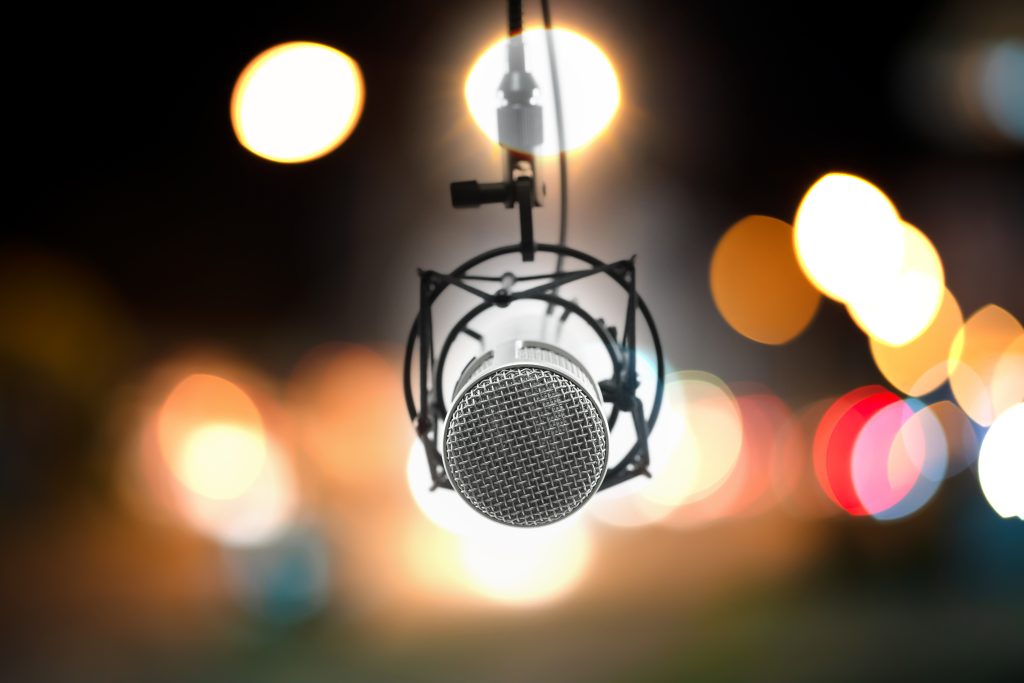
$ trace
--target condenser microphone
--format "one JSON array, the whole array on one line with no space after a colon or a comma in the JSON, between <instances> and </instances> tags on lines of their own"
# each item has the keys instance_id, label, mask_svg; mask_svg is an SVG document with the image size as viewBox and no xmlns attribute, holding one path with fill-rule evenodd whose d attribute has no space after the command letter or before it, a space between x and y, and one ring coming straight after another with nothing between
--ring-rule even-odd
<instances>
[{"instance_id":1,"label":"condenser microphone","mask_svg":"<svg viewBox=\"0 0 1024 683\"><path fill-rule=\"evenodd\" d=\"M502 344L471 361L456 385L442 441L444 469L453 487L474 509L495 521L514 526L534 527L553 523L575 512L598 490L606 474L609 455L609 426L601 409L600 388L582 364L559 347L541 342L516 340Z\"/></svg>"},{"instance_id":2,"label":"condenser microphone","mask_svg":"<svg viewBox=\"0 0 1024 683\"><path fill-rule=\"evenodd\" d=\"M536 81L526 68L522 30L522 2L509 0L509 69L499 86L498 131L505 156L503 182L462 181L451 184L452 205L460 209L495 203L519 210L520 242L480 253L448 273L420 269L419 309L406 345L403 369L405 402L427 460L433 488L453 489L473 508L493 521L517 527L537 527L557 522L577 511L598 491L648 473L649 457L647 435L656 422L663 395L665 364L654 320L637 289L634 258L607 263L566 245L567 156L560 151L560 239L556 245L535 242L532 211L544 194L534 152L544 139ZM455 340L465 334L480 341L485 337L470 326L485 311L504 308L522 301L544 302L548 317L561 308L560 322L573 315L587 325L608 354L613 372L598 383L573 355L550 343L520 339L502 343L469 362L450 395L444 388L444 367ZM559 292L562 287L588 278L609 277L625 294L625 320L620 331ZM647 411L637 394L637 319L647 327L657 366L653 400ZM467 292L480 300L440 337L435 336L433 306L449 287ZM516 254L525 262L533 262L537 254L557 257L554 272L523 274L477 271ZM565 149L550 13L543 1L558 147ZM610 464L609 436L621 414L632 422L635 445ZM563 258L582 265L578 270L564 270Z\"/></svg>"}]
</instances>

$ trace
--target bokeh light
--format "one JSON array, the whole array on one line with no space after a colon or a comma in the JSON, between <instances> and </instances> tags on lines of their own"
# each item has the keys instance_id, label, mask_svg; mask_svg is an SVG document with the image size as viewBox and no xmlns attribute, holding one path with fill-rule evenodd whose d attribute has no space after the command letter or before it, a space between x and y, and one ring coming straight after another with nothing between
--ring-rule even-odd
<instances>
[{"instance_id":1,"label":"bokeh light","mask_svg":"<svg viewBox=\"0 0 1024 683\"><path fill-rule=\"evenodd\" d=\"M852 481L857 495L866 513L878 519L895 519L904 517L921 508L934 494L946 473L946 444L941 425L935 417L916 400L894 402L877 411L864 425L856 439L851 460Z\"/></svg>"},{"instance_id":2,"label":"bokeh light","mask_svg":"<svg viewBox=\"0 0 1024 683\"><path fill-rule=\"evenodd\" d=\"M620 91L618 79L611 61L595 43L576 32L563 28L552 29L558 66L565 137L564 151L579 149L601 134L612 121L620 104ZM508 68L508 39L504 39L488 47L473 64L465 83L465 97L471 116L488 138L498 143L497 108L499 85ZM553 90L548 62L547 33L544 29L529 29L522 34L527 69L538 84L537 98L543 113L543 141L538 151L542 156L559 153Z\"/></svg>"},{"instance_id":3,"label":"bokeh light","mask_svg":"<svg viewBox=\"0 0 1024 683\"><path fill-rule=\"evenodd\" d=\"M809 279L821 292L840 302L852 301L866 287L871 288L898 273L903 262L906 239L902 223L894 205L880 189L862 178L844 173L829 173L815 182L802 199L795 218L794 242L800 265Z\"/></svg>"},{"instance_id":4,"label":"bokeh light","mask_svg":"<svg viewBox=\"0 0 1024 683\"><path fill-rule=\"evenodd\" d=\"M825 492L840 508L853 515L865 515L869 512L862 503L854 485L852 464L855 446L862 431L871 418L884 408L900 401L899 397L879 386L868 386L856 389L837 399L822 417L814 438L814 462L820 485Z\"/></svg>"},{"instance_id":5,"label":"bokeh light","mask_svg":"<svg viewBox=\"0 0 1024 683\"><path fill-rule=\"evenodd\" d=\"M695 371L677 372L666 378L663 419L673 428L652 435L651 447L654 451L663 449L671 454L665 472L653 472L652 484L644 489L642 495L649 501L671 507L705 497L721 486L736 466L742 445L742 418L735 397L724 382L710 373Z\"/></svg>"},{"instance_id":6,"label":"bokeh light","mask_svg":"<svg viewBox=\"0 0 1024 683\"><path fill-rule=\"evenodd\" d=\"M793 228L784 222L770 217L753 215L746 217L730 227L720 239L713 253L710 270L710 285L715 304L723 318L739 333L753 340L767 344L785 344L805 330L817 311L821 297L803 274L793 250Z\"/></svg>"},{"instance_id":7,"label":"bokeh light","mask_svg":"<svg viewBox=\"0 0 1024 683\"><path fill-rule=\"evenodd\" d=\"M977 461L979 442L975 427L970 419L956 403L948 400L933 403L925 409L939 422L947 448L947 477L955 475L969 468Z\"/></svg>"},{"instance_id":8,"label":"bokeh light","mask_svg":"<svg viewBox=\"0 0 1024 683\"><path fill-rule=\"evenodd\" d=\"M914 226L902 223L904 239L903 262L896 273L863 281L847 301L850 316L868 336L890 346L900 346L909 343L924 333L935 319L943 302L946 290L944 272L938 253L928 238Z\"/></svg>"},{"instance_id":9,"label":"bokeh light","mask_svg":"<svg viewBox=\"0 0 1024 683\"><path fill-rule=\"evenodd\" d=\"M1003 518L1016 517L1024 518L1024 403L1019 403L1003 412L994 422L983 439L978 460L978 474L982 490L991 507Z\"/></svg>"},{"instance_id":10,"label":"bokeh light","mask_svg":"<svg viewBox=\"0 0 1024 683\"><path fill-rule=\"evenodd\" d=\"M269 432L268 425L254 399L242 385L217 374L197 372L184 374L166 394L144 429L142 463L150 487L179 519L201 533L229 546L254 546L269 542L288 529L299 510L297 483L285 450ZM156 457L148 457L150 443Z\"/></svg>"},{"instance_id":11,"label":"bokeh light","mask_svg":"<svg viewBox=\"0 0 1024 683\"><path fill-rule=\"evenodd\" d=\"M592 554L592 542L586 528L576 520L568 520L547 527L534 529L519 529L492 524L488 535L468 537L460 539L459 556L461 567L470 586L481 595L503 603L527 606L549 602L566 594L583 579Z\"/></svg>"},{"instance_id":12,"label":"bokeh light","mask_svg":"<svg viewBox=\"0 0 1024 683\"><path fill-rule=\"evenodd\" d=\"M880 372L891 384L905 394L912 396L922 396L940 387L948 378L948 359L953 340L963 324L961 309L954 295L947 289L936 317L924 332L911 342L901 346L889 346L873 336L869 338L872 356Z\"/></svg>"},{"instance_id":13,"label":"bokeh light","mask_svg":"<svg viewBox=\"0 0 1024 683\"><path fill-rule=\"evenodd\" d=\"M331 47L316 43L299 41L281 44L264 51L248 64L238 78L231 99L231 117L234 130L241 144L258 156L277 162L294 163L309 161L324 156L338 147L354 130L362 111L364 99L363 79L359 67L351 57Z\"/></svg>"},{"instance_id":14,"label":"bokeh light","mask_svg":"<svg viewBox=\"0 0 1024 683\"><path fill-rule=\"evenodd\" d=\"M255 482L267 460L267 448L263 435L254 429L221 423L210 423L196 428L189 433L185 441L178 470L182 484L197 494L216 499L229 499L237 497L243 493Z\"/></svg>"},{"instance_id":15,"label":"bokeh light","mask_svg":"<svg viewBox=\"0 0 1024 683\"><path fill-rule=\"evenodd\" d=\"M1013 387L1019 385L1014 378L1016 352L1011 352L1010 360L1002 368L1011 375L1009 379L1000 379L996 385L996 374L1004 355L1012 348L1016 349L1017 340L1024 334L1024 328L1009 312L995 305L987 305L968 318L955 337L949 356L949 370L950 384L955 398L964 411L976 422L984 427L990 425L999 413L1021 398L1012 398ZM994 392L998 386L999 396Z\"/></svg>"},{"instance_id":16,"label":"bokeh light","mask_svg":"<svg viewBox=\"0 0 1024 683\"><path fill-rule=\"evenodd\" d=\"M1024 334L1021 334L1004 350L994 367L990 390L995 414L997 415L1007 408L1019 402L1024 401Z\"/></svg>"},{"instance_id":17,"label":"bokeh light","mask_svg":"<svg viewBox=\"0 0 1024 683\"><path fill-rule=\"evenodd\" d=\"M990 123L1003 135L1014 142L1024 144L1024 39L1007 39L989 47L981 59L979 82L981 107Z\"/></svg>"}]
</instances>

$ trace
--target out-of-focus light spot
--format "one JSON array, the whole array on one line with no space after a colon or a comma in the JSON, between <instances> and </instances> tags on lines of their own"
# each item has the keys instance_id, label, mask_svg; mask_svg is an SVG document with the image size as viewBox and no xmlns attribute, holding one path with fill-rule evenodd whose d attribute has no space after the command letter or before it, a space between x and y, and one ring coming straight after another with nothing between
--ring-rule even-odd
<instances>
[{"instance_id":1,"label":"out-of-focus light spot","mask_svg":"<svg viewBox=\"0 0 1024 683\"><path fill-rule=\"evenodd\" d=\"M196 428L188 434L182 451L178 472L182 483L197 494L216 499L228 499L237 497L245 492L257 478L267 459L267 449L262 434L252 429L231 424L213 423Z\"/></svg>"},{"instance_id":2,"label":"out-of-focus light spot","mask_svg":"<svg viewBox=\"0 0 1024 683\"><path fill-rule=\"evenodd\" d=\"M407 451L412 432L402 399L401 375L398 367L381 354L367 347L351 345L329 345L315 349L300 362L288 386L288 404L298 442L326 480L371 493L367 482L383 477L390 470L400 476L402 457Z\"/></svg>"},{"instance_id":3,"label":"out-of-focus light spot","mask_svg":"<svg viewBox=\"0 0 1024 683\"><path fill-rule=\"evenodd\" d=\"M980 62L980 75L979 79L980 101L984 113L993 126L1004 136L1018 143L1024 143L1024 40L1005 40L994 45L987 49Z\"/></svg>"},{"instance_id":4,"label":"out-of-focus light spot","mask_svg":"<svg viewBox=\"0 0 1024 683\"><path fill-rule=\"evenodd\" d=\"M1002 517L1007 518L1016 516L1024 519L1024 402L1007 409L995 420L982 441L978 463L978 474L982 490L991 507Z\"/></svg>"},{"instance_id":5,"label":"out-of-focus light spot","mask_svg":"<svg viewBox=\"0 0 1024 683\"><path fill-rule=\"evenodd\" d=\"M151 427L163 468L150 469L150 476L173 479L174 484L169 489L170 503L180 517L198 531L228 546L251 546L268 542L288 528L298 509L298 494L295 479L283 452L268 435L265 423L253 399L241 386L215 374L194 373L177 382L159 407Z\"/></svg>"},{"instance_id":6,"label":"out-of-focus light spot","mask_svg":"<svg viewBox=\"0 0 1024 683\"><path fill-rule=\"evenodd\" d=\"M595 138L610 124L620 104L620 87L614 68L606 55L596 44L578 33L562 28L552 29L558 65L565 136L565 150L574 150L582 147ZM465 97L470 113L483 132L493 141L498 142L497 110L499 85L508 68L508 39L503 39L490 47L476 60L468 75L465 86ZM550 155L559 153L553 93L547 56L547 34L543 29L531 29L522 33L527 69L537 82L539 103L543 112L543 141L539 149L539 154Z\"/></svg>"},{"instance_id":7,"label":"out-of-focus light spot","mask_svg":"<svg viewBox=\"0 0 1024 683\"><path fill-rule=\"evenodd\" d=\"M740 454L743 436L743 424L738 404L730 389L718 378L708 373L686 370L666 378L663 418L668 423L665 430L651 435L650 448L670 453L663 472L652 471L651 483L640 494L647 500L658 505L673 507L702 499L720 487L734 470Z\"/></svg>"},{"instance_id":8,"label":"out-of-focus light spot","mask_svg":"<svg viewBox=\"0 0 1024 683\"><path fill-rule=\"evenodd\" d=\"M229 426L252 433L259 439L263 439L264 429L263 420L254 401L240 386L224 378L212 374L194 373L178 382L164 400L157 417L157 436L161 452L172 470L180 481L189 481L189 475L185 470L187 460L195 460L195 448L190 446L199 430L213 426Z\"/></svg>"},{"instance_id":9,"label":"out-of-focus light spot","mask_svg":"<svg viewBox=\"0 0 1024 683\"><path fill-rule=\"evenodd\" d=\"M799 335L810 323L818 308L821 297L804 275L793 252L793 228L784 222L773 218L755 215L746 217L729 228L719 241L711 260L710 279L712 296L721 315L740 334L764 344L784 344Z\"/></svg>"},{"instance_id":10,"label":"out-of-focus light spot","mask_svg":"<svg viewBox=\"0 0 1024 683\"><path fill-rule=\"evenodd\" d=\"M258 546L272 541L289 529L298 512L298 490L289 464L279 449L272 443L267 443L266 461L255 480L239 495L224 499L215 499L195 492L183 486L176 487L175 492L180 512L187 522L200 532L228 546Z\"/></svg>"},{"instance_id":11,"label":"out-of-focus light spot","mask_svg":"<svg viewBox=\"0 0 1024 683\"><path fill-rule=\"evenodd\" d=\"M975 463L978 453L978 437L973 424L961 408L951 401L946 400L933 404L926 409L937 421L942 429L943 437L947 445L947 469L946 476L950 477L963 471Z\"/></svg>"},{"instance_id":12,"label":"out-of-focus light spot","mask_svg":"<svg viewBox=\"0 0 1024 683\"><path fill-rule=\"evenodd\" d=\"M327 542L319 528L310 523L299 524L264 546L225 549L224 559L229 589L243 608L254 616L272 624L291 625L305 621L322 612L327 606L330 596L330 573Z\"/></svg>"},{"instance_id":13,"label":"out-of-focus light spot","mask_svg":"<svg viewBox=\"0 0 1024 683\"><path fill-rule=\"evenodd\" d=\"M1009 406L1006 402L1012 400L1012 390L1000 388L1000 396L995 395L994 387L1013 387L1016 383L1013 379L1000 381L1000 385L995 384L997 369L1004 356L1024 333L1022 326L1010 313L995 305L988 305L978 311L967 320L957 334L951 348L948 368L951 386L955 399L971 419L983 426L991 425L997 414ZM1007 363L1012 377L1015 362L1011 360Z\"/></svg>"},{"instance_id":14,"label":"out-of-focus light spot","mask_svg":"<svg viewBox=\"0 0 1024 683\"><path fill-rule=\"evenodd\" d=\"M702 514L711 519L744 515L757 515L766 511L777 502L773 489L773 474L786 467L785 438L792 425L793 417L787 405L778 397L761 388L737 386L733 387L742 421L742 447L734 470L719 489L700 502L687 506L680 516L685 517Z\"/></svg>"},{"instance_id":15,"label":"out-of-focus light spot","mask_svg":"<svg viewBox=\"0 0 1024 683\"><path fill-rule=\"evenodd\" d=\"M822 418L814 438L814 461L820 484L828 496L841 508L852 515L864 515L868 513L861 501L854 486L852 464L855 446L861 431L871 418L885 407L900 401L899 397L879 386L869 386L855 389L837 400Z\"/></svg>"},{"instance_id":16,"label":"out-of-focus light spot","mask_svg":"<svg viewBox=\"0 0 1024 683\"><path fill-rule=\"evenodd\" d=\"M895 519L907 516L921 507L932 497L944 477L946 468L946 445L941 426L936 418L919 403L911 401L898 401L882 408L869 418L857 436L851 459L852 482L856 493L866 513L880 519Z\"/></svg>"},{"instance_id":17,"label":"out-of-focus light spot","mask_svg":"<svg viewBox=\"0 0 1024 683\"><path fill-rule=\"evenodd\" d=\"M904 237L903 262L896 273L864 281L847 300L848 309L854 321L870 337L890 346L901 346L909 343L923 334L936 318L944 299L946 290L943 268L938 253L928 238L914 226L904 223L902 227Z\"/></svg>"},{"instance_id":18,"label":"out-of-focus light spot","mask_svg":"<svg viewBox=\"0 0 1024 683\"><path fill-rule=\"evenodd\" d=\"M906 239L902 222L894 205L882 191L864 179L843 173L829 173L817 181L803 197L795 218L794 243L799 262L805 274L818 289L828 296L840 302L853 301L862 289L888 280L899 271L903 262Z\"/></svg>"},{"instance_id":19,"label":"out-of-focus light spot","mask_svg":"<svg viewBox=\"0 0 1024 683\"><path fill-rule=\"evenodd\" d=\"M994 410L996 416L1007 408L1017 403L1024 401L1024 333L1005 349L993 369L993 375L991 385L991 392Z\"/></svg>"},{"instance_id":20,"label":"out-of-focus light spot","mask_svg":"<svg viewBox=\"0 0 1024 683\"><path fill-rule=\"evenodd\" d=\"M947 289L937 315L929 327L920 336L904 346L889 346L874 337L870 337L871 352L878 369L893 386L909 396L921 396L935 390L947 380L949 351L954 338L963 324L961 309L954 295Z\"/></svg>"},{"instance_id":21,"label":"out-of-focus light spot","mask_svg":"<svg viewBox=\"0 0 1024 683\"><path fill-rule=\"evenodd\" d=\"M251 61L238 78L231 98L231 117L235 132L241 144L258 156L277 162L294 163L309 161L324 156L336 148L351 134L361 114L364 100L363 78L357 63L347 55L329 46L310 42L288 42L268 49Z\"/></svg>"},{"instance_id":22,"label":"out-of-focus light spot","mask_svg":"<svg viewBox=\"0 0 1024 683\"><path fill-rule=\"evenodd\" d=\"M441 529L462 536L485 537L502 527L478 513L455 492L449 489L431 490L432 482L423 444L416 438L409 449L406 471L408 486L414 502L424 516Z\"/></svg>"},{"instance_id":23,"label":"out-of-focus light spot","mask_svg":"<svg viewBox=\"0 0 1024 683\"><path fill-rule=\"evenodd\" d=\"M582 525L573 521L565 521L548 527L533 529L517 529L493 525L490 534L461 539L459 552L461 564L467 580L474 590L491 599L504 603L518 605L533 605L549 602L569 592L584 577L592 552L590 536Z\"/></svg>"}]
</instances>

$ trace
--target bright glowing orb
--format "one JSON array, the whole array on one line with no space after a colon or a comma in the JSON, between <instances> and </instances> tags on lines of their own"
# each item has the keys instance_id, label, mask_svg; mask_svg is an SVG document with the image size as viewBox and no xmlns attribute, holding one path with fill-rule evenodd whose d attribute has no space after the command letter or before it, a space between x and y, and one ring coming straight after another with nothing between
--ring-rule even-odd
<instances>
[{"instance_id":1,"label":"bright glowing orb","mask_svg":"<svg viewBox=\"0 0 1024 683\"><path fill-rule=\"evenodd\" d=\"M821 297L802 273L793 250L793 230L787 223L770 217L753 215L744 218L732 226L720 239L712 257L710 272L711 291L716 306L724 319L740 334L764 344L783 344L792 340L807 328L816 313Z\"/></svg>"},{"instance_id":2,"label":"bright glowing orb","mask_svg":"<svg viewBox=\"0 0 1024 683\"><path fill-rule=\"evenodd\" d=\"M471 587L480 594L500 602L525 606L548 602L567 593L583 578L591 556L591 542L585 528L575 522L564 522L542 529L516 529L494 525L489 535L472 538L461 538L459 554L462 567Z\"/></svg>"},{"instance_id":3,"label":"bright glowing orb","mask_svg":"<svg viewBox=\"0 0 1024 683\"><path fill-rule=\"evenodd\" d=\"M924 334L935 320L945 297L944 269L937 251L929 239L913 225L902 223L904 239L903 262L898 271L887 278L883 277L862 283L848 300L848 308L853 319L868 336L890 346L906 345Z\"/></svg>"},{"instance_id":4,"label":"bright glowing orb","mask_svg":"<svg viewBox=\"0 0 1024 683\"><path fill-rule=\"evenodd\" d=\"M864 179L843 173L830 173L818 180L806 193L798 209L794 223L794 244L801 267L814 285L823 293L840 302L852 301L865 286L872 287L880 280L887 280L900 271L903 261L906 240L902 223L895 207L882 191Z\"/></svg>"},{"instance_id":5,"label":"bright glowing orb","mask_svg":"<svg viewBox=\"0 0 1024 683\"><path fill-rule=\"evenodd\" d=\"M294 163L309 161L324 156L339 146L353 131L362 111L364 99L363 77L358 66L348 55L328 46L310 42L289 42L272 47L259 55L243 70L236 83L231 101L231 116L234 129L241 144L258 156L277 162Z\"/></svg>"},{"instance_id":6,"label":"bright glowing orb","mask_svg":"<svg viewBox=\"0 0 1024 683\"><path fill-rule=\"evenodd\" d=\"M983 492L990 505L1003 518L1018 516L1024 519L1024 403L1020 403L1005 411L996 419L983 440L978 460L978 473Z\"/></svg>"},{"instance_id":7,"label":"bright glowing orb","mask_svg":"<svg viewBox=\"0 0 1024 683\"><path fill-rule=\"evenodd\" d=\"M611 122L620 104L620 88L614 68L608 58L597 45L581 35L567 29L557 28L552 31L558 67L565 137L564 146L565 151L580 148L598 136ZM464 91L468 108L475 122L491 140L498 142L497 106L499 85L508 68L508 40L501 40L488 48L475 62L467 78ZM537 82L539 102L543 111L543 142L537 152L545 156L559 153L552 82L548 60L547 35L544 29L532 29L522 33L527 69Z\"/></svg>"},{"instance_id":8,"label":"bright glowing orb","mask_svg":"<svg viewBox=\"0 0 1024 683\"><path fill-rule=\"evenodd\" d=\"M180 460L179 477L184 485L196 493L215 499L232 499L242 494L253 484L267 460L266 445L261 432L231 424L214 423L200 427L187 436Z\"/></svg>"}]
</instances>

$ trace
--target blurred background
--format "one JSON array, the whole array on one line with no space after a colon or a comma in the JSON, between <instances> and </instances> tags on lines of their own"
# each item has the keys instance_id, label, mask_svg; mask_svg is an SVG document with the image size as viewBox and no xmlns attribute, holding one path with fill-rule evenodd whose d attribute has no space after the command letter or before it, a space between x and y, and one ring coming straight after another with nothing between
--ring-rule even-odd
<instances>
[{"instance_id":1,"label":"blurred background","mask_svg":"<svg viewBox=\"0 0 1024 683\"><path fill-rule=\"evenodd\" d=\"M516 214L501 207L452 210L448 182L501 177L500 150L474 118L498 84L470 74L507 30L504 2L382 2L274 6L20 9L7 19L8 211L0 235L0 677L6 681L323 681L1015 680L1024 673L1024 193L1024 7L1012 1L859 3L855 6L555 0L554 23L586 43L578 61L558 44L569 115L569 245L609 261L636 255L640 288L658 323L670 371L662 417L652 440L652 477L601 493L573 521L535 532L496 528L447 491L433 491L402 398L402 350L418 305L417 267L447 271L479 252L517 240ZM257 55L295 40L332 47L260 79ZM548 203L535 214L541 240L557 239L557 164L547 160ZM619 320L619 304L596 285L581 284L566 294ZM271 110L310 94L303 78L325 69L308 108ZM439 301L438 320L455 320L467 300ZM649 339L641 339L641 380L652 391ZM539 5L526 4L526 26L540 25ZM542 316L524 309L515 320L534 325ZM288 122L313 110L331 116Z\"/></svg>"}]
</instances>

